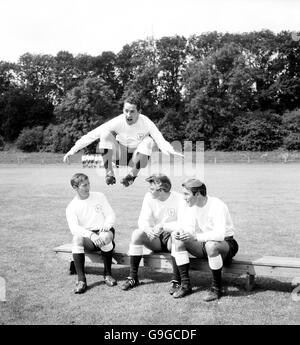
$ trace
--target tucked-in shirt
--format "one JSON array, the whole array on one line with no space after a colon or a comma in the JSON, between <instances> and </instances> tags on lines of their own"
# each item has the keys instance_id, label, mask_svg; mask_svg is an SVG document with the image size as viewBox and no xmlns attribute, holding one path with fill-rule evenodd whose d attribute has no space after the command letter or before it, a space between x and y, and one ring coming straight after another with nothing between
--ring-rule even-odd
<instances>
[{"instance_id":1,"label":"tucked-in shirt","mask_svg":"<svg viewBox=\"0 0 300 345\"><path fill-rule=\"evenodd\" d=\"M66 209L66 216L67 220L70 230L73 235L79 235L84 237L88 237L91 235L91 231L100 229L102 227L113 227L115 220L115 214L107 199L103 193L99 192L90 192L89 197L86 199L82 200L77 196L69 203Z\"/></svg>"},{"instance_id":2,"label":"tucked-in shirt","mask_svg":"<svg viewBox=\"0 0 300 345\"><path fill-rule=\"evenodd\" d=\"M184 202L182 194L171 190L169 198L164 201L161 201L157 199L153 199L150 192L146 193L143 202L141 210L138 221L138 225L140 229L145 231L150 228L153 228L155 225L160 224L164 225L165 223L177 221L178 211L180 209L180 205Z\"/></svg>"},{"instance_id":3,"label":"tucked-in shirt","mask_svg":"<svg viewBox=\"0 0 300 345\"><path fill-rule=\"evenodd\" d=\"M150 135L154 140L162 152L168 154L174 152L174 149L171 144L164 139L163 136L157 127L147 116L140 114L139 115L137 122L131 125L128 125L125 115L122 114L114 118L101 125L80 138L71 149L69 153L73 154L90 144L94 141L100 138L103 129L116 134L116 139L123 145L130 148L136 148L142 141L146 137Z\"/></svg>"}]
</instances>

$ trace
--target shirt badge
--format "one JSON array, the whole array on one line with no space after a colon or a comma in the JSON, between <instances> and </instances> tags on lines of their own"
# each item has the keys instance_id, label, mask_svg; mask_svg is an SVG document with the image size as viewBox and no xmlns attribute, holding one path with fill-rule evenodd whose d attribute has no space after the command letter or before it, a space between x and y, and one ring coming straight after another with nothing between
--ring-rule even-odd
<instances>
[{"instance_id":1,"label":"shirt badge","mask_svg":"<svg viewBox=\"0 0 300 345\"><path fill-rule=\"evenodd\" d=\"M99 213L102 211L102 207L101 204L97 204L96 206L95 204L95 210L98 214Z\"/></svg>"},{"instance_id":2,"label":"shirt badge","mask_svg":"<svg viewBox=\"0 0 300 345\"><path fill-rule=\"evenodd\" d=\"M173 217L175 216L176 212L174 208L171 208L167 210L167 212L168 216Z\"/></svg>"}]
</instances>

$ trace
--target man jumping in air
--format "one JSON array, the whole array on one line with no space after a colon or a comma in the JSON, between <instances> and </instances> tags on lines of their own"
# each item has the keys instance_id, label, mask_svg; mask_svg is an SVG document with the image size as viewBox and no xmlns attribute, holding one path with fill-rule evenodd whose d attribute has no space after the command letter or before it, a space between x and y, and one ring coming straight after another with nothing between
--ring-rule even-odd
<instances>
[{"instance_id":1,"label":"man jumping in air","mask_svg":"<svg viewBox=\"0 0 300 345\"><path fill-rule=\"evenodd\" d=\"M141 109L141 104L139 99L134 95L126 98L124 102L123 113L101 125L80 138L64 157L64 162L69 163L69 157L90 144L95 140L100 139L99 147L103 160L104 166L106 170L106 183L109 185L115 184L116 180L112 164L113 160L116 162L116 165L129 166L132 168L129 174L120 180L121 184L127 187L133 183L137 176L141 168L145 168L152 153L152 150L155 142L160 150L167 155L173 154L176 155L182 155L175 151L171 144L165 140L162 134L153 122L146 116L140 113Z\"/></svg>"}]
</instances>

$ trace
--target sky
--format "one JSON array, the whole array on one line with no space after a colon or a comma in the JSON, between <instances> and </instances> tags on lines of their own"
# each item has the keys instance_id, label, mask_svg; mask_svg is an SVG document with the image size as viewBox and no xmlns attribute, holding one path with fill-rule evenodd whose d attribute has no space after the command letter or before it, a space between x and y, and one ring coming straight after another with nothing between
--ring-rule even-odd
<instances>
[{"instance_id":1,"label":"sky","mask_svg":"<svg viewBox=\"0 0 300 345\"><path fill-rule=\"evenodd\" d=\"M101 55L103 51L112 51L117 54L124 45L139 39L145 39L151 36L158 39L164 36L182 35L187 38L191 35L212 31L238 33L268 29L276 33L285 30L300 32L300 0L0 0L0 61L17 62L19 57L27 52L33 54L48 54L55 55L62 50L71 52L74 56L78 54Z\"/></svg>"}]
</instances>

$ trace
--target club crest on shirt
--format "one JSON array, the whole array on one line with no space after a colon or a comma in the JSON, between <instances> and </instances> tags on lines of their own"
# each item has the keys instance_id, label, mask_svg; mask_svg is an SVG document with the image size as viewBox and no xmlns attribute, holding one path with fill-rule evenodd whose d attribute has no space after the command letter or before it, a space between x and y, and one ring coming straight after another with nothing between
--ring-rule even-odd
<instances>
[{"instance_id":1,"label":"club crest on shirt","mask_svg":"<svg viewBox=\"0 0 300 345\"><path fill-rule=\"evenodd\" d=\"M168 216L173 217L175 216L176 212L174 208L171 208L167 210L167 212Z\"/></svg>"},{"instance_id":2,"label":"club crest on shirt","mask_svg":"<svg viewBox=\"0 0 300 345\"><path fill-rule=\"evenodd\" d=\"M98 214L99 213L102 211L102 207L101 204L96 204L95 206L95 210Z\"/></svg>"},{"instance_id":3,"label":"club crest on shirt","mask_svg":"<svg viewBox=\"0 0 300 345\"><path fill-rule=\"evenodd\" d=\"M138 140L143 140L145 136L145 134L143 133L137 133L137 136Z\"/></svg>"}]
</instances>

